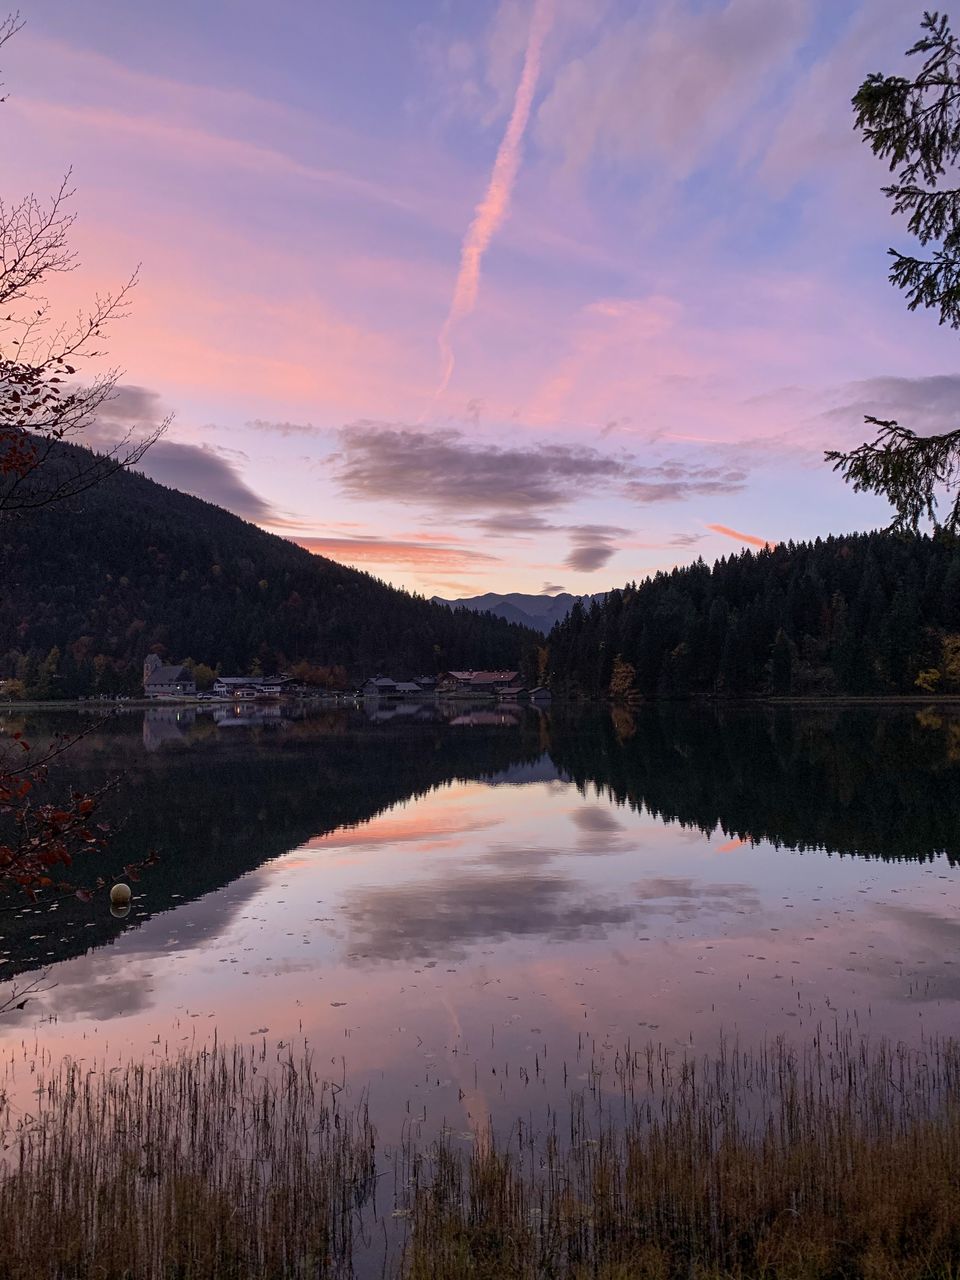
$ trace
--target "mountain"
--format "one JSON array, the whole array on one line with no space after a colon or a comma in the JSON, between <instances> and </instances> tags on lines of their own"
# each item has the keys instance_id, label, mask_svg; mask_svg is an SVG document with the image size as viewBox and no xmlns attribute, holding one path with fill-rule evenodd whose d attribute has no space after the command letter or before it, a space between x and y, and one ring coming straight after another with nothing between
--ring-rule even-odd
<instances>
[{"instance_id":1,"label":"mountain","mask_svg":"<svg viewBox=\"0 0 960 1280\"><path fill-rule=\"evenodd\" d=\"M0 678L18 677L37 696L132 693L139 689L144 656L154 650L176 663L188 658L229 673L247 673L256 662L265 674L303 662L313 665L317 681L343 684L383 670L398 678L450 668L517 669L538 636L520 627L461 608L452 610L391 587L369 575L312 554L213 505L129 472L120 472L70 502L0 522ZM64 445L64 465L75 465L79 450Z\"/></svg>"},{"instance_id":2,"label":"mountain","mask_svg":"<svg viewBox=\"0 0 960 1280\"><path fill-rule=\"evenodd\" d=\"M474 597L451 600L437 596L431 597L434 602L446 605L453 609L466 609L476 612L488 612L507 621L547 634L555 624L566 618L577 599L581 599L587 608L594 600L602 601L606 593L577 597L566 592L553 595L537 595L514 592L503 595L490 593Z\"/></svg>"},{"instance_id":3,"label":"mountain","mask_svg":"<svg viewBox=\"0 0 960 1280\"><path fill-rule=\"evenodd\" d=\"M603 603L587 611L577 604L549 636L549 677L555 693L590 697L645 698L863 695L867 696L960 694L960 540L950 535L931 537L873 533L779 546L720 559L712 568L702 561L607 594Z\"/></svg>"}]
</instances>

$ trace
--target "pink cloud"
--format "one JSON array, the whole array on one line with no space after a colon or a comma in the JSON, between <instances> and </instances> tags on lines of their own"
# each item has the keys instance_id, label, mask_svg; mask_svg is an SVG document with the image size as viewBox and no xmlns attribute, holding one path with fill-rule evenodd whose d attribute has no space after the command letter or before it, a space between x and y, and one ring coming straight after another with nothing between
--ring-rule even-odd
<instances>
[{"instance_id":1,"label":"pink cloud","mask_svg":"<svg viewBox=\"0 0 960 1280\"><path fill-rule=\"evenodd\" d=\"M774 548L778 543L753 535L743 533L722 524L707 524L707 528L714 532L743 543L760 548Z\"/></svg>"}]
</instances>

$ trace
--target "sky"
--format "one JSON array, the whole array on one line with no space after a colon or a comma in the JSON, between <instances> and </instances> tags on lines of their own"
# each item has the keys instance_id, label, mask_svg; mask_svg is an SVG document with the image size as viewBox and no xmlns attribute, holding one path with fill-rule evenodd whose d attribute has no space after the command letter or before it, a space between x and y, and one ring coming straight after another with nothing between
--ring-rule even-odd
<instances>
[{"instance_id":1,"label":"sky","mask_svg":"<svg viewBox=\"0 0 960 1280\"><path fill-rule=\"evenodd\" d=\"M130 314L109 332L109 362L123 371L118 395L95 428L100 440L174 416L167 434L144 458L147 475L210 500L310 549L426 595L603 590L666 568L774 542L880 527L891 518L885 501L850 491L822 457L865 439L864 413L896 418L920 431L951 428L960 379L958 339L929 313L910 314L886 278L888 246L910 244L880 191L887 173L854 132L850 98L868 71L900 72L924 7L906 0L342 0L209 1L25 0L25 27L3 51L3 197L52 192L72 165L78 270L50 283L49 300L68 315L140 270Z\"/></svg>"}]
</instances>

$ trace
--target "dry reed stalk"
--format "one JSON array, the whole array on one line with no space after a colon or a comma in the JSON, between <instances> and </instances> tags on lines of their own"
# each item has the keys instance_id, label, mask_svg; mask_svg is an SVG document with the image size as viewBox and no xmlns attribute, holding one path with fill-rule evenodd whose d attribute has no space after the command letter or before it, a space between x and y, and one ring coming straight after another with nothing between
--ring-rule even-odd
<instances>
[{"instance_id":1,"label":"dry reed stalk","mask_svg":"<svg viewBox=\"0 0 960 1280\"><path fill-rule=\"evenodd\" d=\"M0 1276L14 1280L36 1280L40 1277L128 1277L143 1280L285 1276L350 1275L358 1215L375 1182L375 1137L364 1105L347 1111L338 1107L330 1085L319 1080L308 1058L287 1059L271 1073L255 1051L215 1049L167 1062L94 1075L67 1061L39 1092L35 1115L7 1130L6 1172L0 1181Z\"/></svg>"},{"instance_id":2,"label":"dry reed stalk","mask_svg":"<svg viewBox=\"0 0 960 1280\"><path fill-rule=\"evenodd\" d=\"M94 1073L65 1062L41 1087L34 1116L16 1121L4 1112L4 1168L0 1181L0 1280L237 1280L241 1277L400 1276L413 1280L572 1278L688 1280L957 1280L960 1275L960 1045L933 1041L914 1049L839 1035L829 1042L819 1035L799 1051L780 1040L750 1051L723 1042L714 1057L694 1058L654 1045L591 1062L587 1086L551 1117L544 1134L525 1123L505 1137L489 1132L466 1156L445 1138L425 1150L405 1141L394 1155L394 1215L371 1247L370 1220L376 1212L376 1143L365 1105L344 1108L307 1058L286 1057L268 1070L266 1050L216 1049L163 1062Z\"/></svg>"}]
</instances>

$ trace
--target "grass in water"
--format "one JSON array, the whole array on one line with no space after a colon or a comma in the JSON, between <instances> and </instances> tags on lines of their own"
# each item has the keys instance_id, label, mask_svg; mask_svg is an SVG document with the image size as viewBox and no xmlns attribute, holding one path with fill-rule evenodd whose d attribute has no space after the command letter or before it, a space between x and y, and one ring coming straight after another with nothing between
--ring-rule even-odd
<instances>
[{"instance_id":1,"label":"grass in water","mask_svg":"<svg viewBox=\"0 0 960 1280\"><path fill-rule=\"evenodd\" d=\"M714 1057L693 1059L656 1046L620 1055L610 1075L599 1074L538 1132L520 1123L506 1139L479 1131L468 1154L445 1139L422 1149L408 1143L388 1156L378 1148L365 1106L344 1108L306 1059L288 1058L270 1073L251 1051L217 1049L168 1062L94 1074L67 1063L40 1089L34 1116L5 1121L4 1173L0 1177L0 1278L94 1280L210 1280L214 1277L399 1276L414 1280L454 1278L600 1277L604 1280L825 1280L955 1280L960 1274L960 1044L931 1042L919 1050L842 1038L793 1051L784 1041L751 1052L722 1045Z\"/></svg>"},{"instance_id":2,"label":"grass in water","mask_svg":"<svg viewBox=\"0 0 960 1280\"><path fill-rule=\"evenodd\" d=\"M308 1059L289 1059L270 1075L251 1051L217 1049L159 1064L90 1075L78 1064L66 1064L38 1093L36 1112L4 1135L6 1171L0 1183L0 1275L6 1280L38 1280L42 1277L123 1280L350 1275L356 1214L370 1193L374 1171L374 1136L364 1107L341 1111L329 1084L319 1081Z\"/></svg>"}]
</instances>

